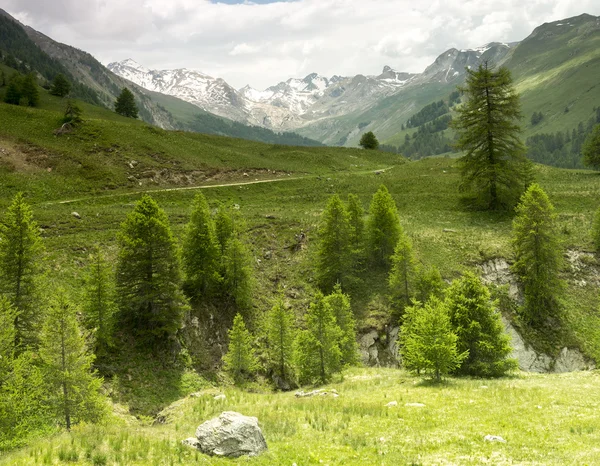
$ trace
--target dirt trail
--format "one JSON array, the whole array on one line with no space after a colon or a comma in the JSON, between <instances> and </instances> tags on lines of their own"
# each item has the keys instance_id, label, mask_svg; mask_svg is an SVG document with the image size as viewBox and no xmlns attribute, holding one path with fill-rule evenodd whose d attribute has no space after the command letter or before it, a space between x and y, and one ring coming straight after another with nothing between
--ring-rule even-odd
<instances>
[{"instance_id":1,"label":"dirt trail","mask_svg":"<svg viewBox=\"0 0 600 466\"><path fill-rule=\"evenodd\" d=\"M324 177L331 177L336 175L331 174L327 175L320 175L290 176L281 178L247 181L204 185L166 188L116 193L97 196L90 196L81 198L58 201L44 202L43 205L48 205L69 204L93 199L108 198L141 194L147 194L167 192L216 188L241 186L265 183L271 183L288 181ZM372 174L379 174L389 170L395 167L387 167L385 168L352 173L357 175Z\"/></svg>"}]
</instances>

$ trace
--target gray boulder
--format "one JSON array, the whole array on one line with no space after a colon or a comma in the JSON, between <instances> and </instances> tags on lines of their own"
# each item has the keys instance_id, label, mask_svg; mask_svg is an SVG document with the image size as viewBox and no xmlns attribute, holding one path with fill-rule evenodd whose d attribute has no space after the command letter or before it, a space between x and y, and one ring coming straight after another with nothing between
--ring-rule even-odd
<instances>
[{"instance_id":1,"label":"gray boulder","mask_svg":"<svg viewBox=\"0 0 600 466\"><path fill-rule=\"evenodd\" d=\"M196 431L196 437L198 440L198 447L202 452L210 455L228 457L239 457L245 455L255 456L267 449L267 445L259 425L256 417L248 417L236 412L223 412L220 416L207 421L199 426Z\"/></svg>"}]
</instances>

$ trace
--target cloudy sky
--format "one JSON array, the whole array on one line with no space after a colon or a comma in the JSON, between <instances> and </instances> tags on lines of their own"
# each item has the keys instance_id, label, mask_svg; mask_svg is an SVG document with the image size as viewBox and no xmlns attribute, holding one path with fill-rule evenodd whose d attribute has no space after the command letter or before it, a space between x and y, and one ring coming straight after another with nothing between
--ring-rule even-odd
<instances>
[{"instance_id":1,"label":"cloudy sky","mask_svg":"<svg viewBox=\"0 0 600 466\"><path fill-rule=\"evenodd\" d=\"M131 58L150 68L161 69L185 67L223 78L237 88L247 84L260 89L291 77L301 77L313 72L325 75L379 74L385 64L401 71L420 72L441 53L450 47L467 48L479 46L491 41L517 41L523 39L539 24L585 13L600 15L600 0L257 0L253 1L217 0L4 0L0 6L18 19L55 39L91 53L103 63Z\"/></svg>"}]
</instances>

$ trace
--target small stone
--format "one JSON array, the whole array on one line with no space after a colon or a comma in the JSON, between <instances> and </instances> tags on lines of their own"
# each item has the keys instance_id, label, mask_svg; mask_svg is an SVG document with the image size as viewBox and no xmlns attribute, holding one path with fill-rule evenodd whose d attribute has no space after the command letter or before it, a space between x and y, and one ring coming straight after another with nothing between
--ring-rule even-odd
<instances>
[{"instance_id":1,"label":"small stone","mask_svg":"<svg viewBox=\"0 0 600 466\"><path fill-rule=\"evenodd\" d=\"M182 440L182 445L191 447L196 449L200 449L200 444L199 440L195 437L191 437L186 439Z\"/></svg>"},{"instance_id":2,"label":"small stone","mask_svg":"<svg viewBox=\"0 0 600 466\"><path fill-rule=\"evenodd\" d=\"M480 386L481 389L488 389L489 387L485 385Z\"/></svg>"},{"instance_id":3,"label":"small stone","mask_svg":"<svg viewBox=\"0 0 600 466\"><path fill-rule=\"evenodd\" d=\"M214 395L214 400L224 400L226 399L226 395L222 394L220 394L215 396Z\"/></svg>"},{"instance_id":4,"label":"small stone","mask_svg":"<svg viewBox=\"0 0 600 466\"><path fill-rule=\"evenodd\" d=\"M396 407L398 405L397 401L392 401L388 403L387 402L386 407Z\"/></svg>"},{"instance_id":5,"label":"small stone","mask_svg":"<svg viewBox=\"0 0 600 466\"><path fill-rule=\"evenodd\" d=\"M404 406L411 407L425 407L426 405L422 403L406 403L406 405Z\"/></svg>"},{"instance_id":6,"label":"small stone","mask_svg":"<svg viewBox=\"0 0 600 466\"><path fill-rule=\"evenodd\" d=\"M506 440L501 437L502 436L491 435L487 435L484 437L484 441L491 442L506 443Z\"/></svg>"},{"instance_id":7,"label":"small stone","mask_svg":"<svg viewBox=\"0 0 600 466\"><path fill-rule=\"evenodd\" d=\"M75 211L71 213L71 217L72 216L77 219L81 219L81 215L77 212L75 212Z\"/></svg>"}]
</instances>

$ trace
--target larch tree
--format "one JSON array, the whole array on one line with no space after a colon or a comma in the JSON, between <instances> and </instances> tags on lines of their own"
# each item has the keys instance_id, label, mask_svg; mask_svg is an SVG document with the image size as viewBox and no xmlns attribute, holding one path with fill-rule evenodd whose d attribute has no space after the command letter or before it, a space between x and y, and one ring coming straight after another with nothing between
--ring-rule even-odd
<instances>
[{"instance_id":1,"label":"larch tree","mask_svg":"<svg viewBox=\"0 0 600 466\"><path fill-rule=\"evenodd\" d=\"M525 193L516 209L516 216L513 222L513 247L516 259L512 269L518 276L523 286L525 302L522 311L524 320L532 326L543 326L547 319L560 317L560 298L564 285L559 275L562 265L562 249L556 227L556 215L553 207L547 195L538 184L532 184Z\"/></svg>"},{"instance_id":2,"label":"larch tree","mask_svg":"<svg viewBox=\"0 0 600 466\"><path fill-rule=\"evenodd\" d=\"M419 267L416 278L415 285L416 299L423 304L427 302L432 295L440 299L443 297L444 291L444 282L438 268L434 266L429 267Z\"/></svg>"},{"instance_id":3,"label":"larch tree","mask_svg":"<svg viewBox=\"0 0 600 466\"><path fill-rule=\"evenodd\" d=\"M37 106L39 103L39 92L36 78L34 73L29 73L22 78L20 91L21 95L20 105L27 105L33 107Z\"/></svg>"},{"instance_id":4,"label":"larch tree","mask_svg":"<svg viewBox=\"0 0 600 466\"><path fill-rule=\"evenodd\" d=\"M139 343L155 350L170 347L177 332L181 327L184 313L187 309L187 304L181 289L181 269L178 249L166 214L149 195L144 195L122 225L118 236L119 252L117 262L116 285L118 309L115 321L115 341L122 341L130 335Z\"/></svg>"},{"instance_id":5,"label":"larch tree","mask_svg":"<svg viewBox=\"0 0 600 466\"><path fill-rule=\"evenodd\" d=\"M16 347L31 345L36 342L36 324L40 313L36 310L37 280L40 270L40 260L43 250L38 224L34 221L31 209L24 199L23 193L18 193L8 209L0 226L0 292L7 297L16 312L14 325L16 333L15 338Z\"/></svg>"},{"instance_id":6,"label":"larch tree","mask_svg":"<svg viewBox=\"0 0 600 466\"><path fill-rule=\"evenodd\" d=\"M447 308L438 298L432 298L424 305L418 303L406 309L404 322L401 328L400 340L402 360L405 368L418 374L427 373L437 382L441 381L442 376L449 374L457 368L468 355L468 351L460 353L457 348L457 336L452 330Z\"/></svg>"},{"instance_id":7,"label":"larch tree","mask_svg":"<svg viewBox=\"0 0 600 466\"><path fill-rule=\"evenodd\" d=\"M583 162L587 166L596 170L600 170L600 124L597 124L593 129L586 139L582 147Z\"/></svg>"},{"instance_id":8,"label":"larch tree","mask_svg":"<svg viewBox=\"0 0 600 466\"><path fill-rule=\"evenodd\" d=\"M469 352L456 372L461 374L482 377L498 377L517 367L516 360L508 358L512 350L510 343L510 337L506 334L499 312L496 307L497 303L491 301L490 292L476 275L468 273L459 279L455 280L447 290L445 304L449 312L452 329L457 336L457 349L459 353Z\"/></svg>"},{"instance_id":9,"label":"larch tree","mask_svg":"<svg viewBox=\"0 0 600 466\"><path fill-rule=\"evenodd\" d=\"M221 249L216 235L214 221L211 216L208 204L203 194L199 193L194 198L190 220L187 226L183 248L183 263L185 275L185 288L188 295L195 300L200 300L209 298L217 292L221 278L219 273L221 257Z\"/></svg>"},{"instance_id":10,"label":"larch tree","mask_svg":"<svg viewBox=\"0 0 600 466\"><path fill-rule=\"evenodd\" d=\"M317 254L317 279L320 287L325 291L330 291L337 282L346 284L351 273L352 261L350 241L351 228L349 221L349 217L344 205L337 194L329 199L327 206L322 214L319 231L320 237L319 248Z\"/></svg>"},{"instance_id":11,"label":"larch tree","mask_svg":"<svg viewBox=\"0 0 600 466\"><path fill-rule=\"evenodd\" d=\"M347 210L349 218L350 228L349 242L353 259L353 268L355 269L360 266L364 258L365 240L365 230L364 209L359 197L354 194L349 194L347 202Z\"/></svg>"},{"instance_id":12,"label":"larch tree","mask_svg":"<svg viewBox=\"0 0 600 466\"><path fill-rule=\"evenodd\" d=\"M275 303L268 313L266 319L266 328L267 332L269 364L276 375L282 381L287 383L291 381L293 372L293 345L295 337L295 333L294 316L291 310L287 309L284 301L283 294L280 294Z\"/></svg>"},{"instance_id":13,"label":"larch tree","mask_svg":"<svg viewBox=\"0 0 600 466\"><path fill-rule=\"evenodd\" d=\"M314 300L310 305L306 315L306 329L299 332L294 345L294 361L300 383L327 383L333 375L341 370L341 352L339 344L342 332L336 322L331 306L326 302L322 293L317 292Z\"/></svg>"},{"instance_id":14,"label":"larch tree","mask_svg":"<svg viewBox=\"0 0 600 466\"><path fill-rule=\"evenodd\" d=\"M225 364L224 369L232 374L236 383L242 383L247 377L252 376L257 369L258 363L252 345L254 339L252 335L248 330L245 324L242 316L238 312L234 319L232 328L228 331L229 339L229 343L228 350L223 359Z\"/></svg>"},{"instance_id":15,"label":"larch tree","mask_svg":"<svg viewBox=\"0 0 600 466\"><path fill-rule=\"evenodd\" d=\"M235 214L231 206L227 205L221 205L217 210L215 220L215 233L222 252L223 254L228 242L234 235L234 233L240 229L236 224Z\"/></svg>"},{"instance_id":16,"label":"larch tree","mask_svg":"<svg viewBox=\"0 0 600 466\"><path fill-rule=\"evenodd\" d=\"M44 364L45 378L48 385L48 394L50 403L57 417L63 420L66 428L70 430L72 425L82 421L96 422L106 413L106 402L100 394L102 379L98 378L92 371L93 356L86 347L85 338L77 322L77 309L60 293L48 308L46 318L41 331L39 354Z\"/></svg>"},{"instance_id":17,"label":"larch tree","mask_svg":"<svg viewBox=\"0 0 600 466\"><path fill-rule=\"evenodd\" d=\"M391 261L391 257L398 242L400 235L400 223L396 204L388 190L384 185L381 185L378 190L373 196L369 211L369 216L367 222L367 229L368 247L371 260L376 267L388 267Z\"/></svg>"},{"instance_id":18,"label":"larch tree","mask_svg":"<svg viewBox=\"0 0 600 466\"><path fill-rule=\"evenodd\" d=\"M517 121L522 118L519 97L512 83L510 72L505 66L493 71L485 61L475 70L467 69L466 86L460 89L466 96L466 102L457 108L458 115L452 124L458 135L456 148L466 153L461 160L461 189L474 195L478 204L490 210L501 210L513 207L532 179L531 163L525 158L525 147L519 137L521 129Z\"/></svg>"},{"instance_id":19,"label":"larch tree","mask_svg":"<svg viewBox=\"0 0 600 466\"><path fill-rule=\"evenodd\" d=\"M3 383L7 380L9 372L11 371L13 362L15 355L15 338L16 334L14 325L16 312L6 297L0 296L0 387L2 387Z\"/></svg>"},{"instance_id":20,"label":"larch tree","mask_svg":"<svg viewBox=\"0 0 600 466\"><path fill-rule=\"evenodd\" d=\"M250 308L252 304L252 295L254 287L254 276L252 264L252 257L247 247L242 240L232 236L227 243L223 256L223 284L227 294L239 310L246 310Z\"/></svg>"},{"instance_id":21,"label":"larch tree","mask_svg":"<svg viewBox=\"0 0 600 466\"><path fill-rule=\"evenodd\" d=\"M341 331L340 335L339 346L341 353L340 363L344 366L350 366L358 363L358 347L356 329L356 322L351 308L350 297L342 292L342 288L339 283L335 285L332 293L324 298L325 303L329 305L333 313L337 325Z\"/></svg>"},{"instance_id":22,"label":"larch tree","mask_svg":"<svg viewBox=\"0 0 600 466\"><path fill-rule=\"evenodd\" d=\"M115 103L115 112L123 116L138 119L138 110L133 93L127 88L123 88Z\"/></svg>"},{"instance_id":23,"label":"larch tree","mask_svg":"<svg viewBox=\"0 0 600 466\"><path fill-rule=\"evenodd\" d=\"M390 272L388 281L392 300L396 306L403 308L409 305L413 292L415 277L416 262L413 254L412 243L407 235L401 227L400 230L400 236L391 259L392 267Z\"/></svg>"},{"instance_id":24,"label":"larch tree","mask_svg":"<svg viewBox=\"0 0 600 466\"><path fill-rule=\"evenodd\" d=\"M71 84L63 74L59 73L54 77L50 90L50 94L60 97L64 97L68 95L71 89Z\"/></svg>"}]
</instances>

